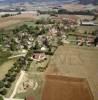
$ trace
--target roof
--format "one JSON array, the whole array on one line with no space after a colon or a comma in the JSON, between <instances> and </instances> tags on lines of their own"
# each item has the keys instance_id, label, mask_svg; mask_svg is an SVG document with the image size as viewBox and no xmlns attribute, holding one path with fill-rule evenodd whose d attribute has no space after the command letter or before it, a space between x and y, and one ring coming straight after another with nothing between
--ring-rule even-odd
<instances>
[{"instance_id":1,"label":"roof","mask_svg":"<svg viewBox=\"0 0 98 100\"><path fill-rule=\"evenodd\" d=\"M47 76L46 77L46 81L43 92L42 96L42 100L93 100L93 97L89 87L88 83L85 79L79 78L75 78L60 76L53 75L49 75Z\"/></svg>"}]
</instances>

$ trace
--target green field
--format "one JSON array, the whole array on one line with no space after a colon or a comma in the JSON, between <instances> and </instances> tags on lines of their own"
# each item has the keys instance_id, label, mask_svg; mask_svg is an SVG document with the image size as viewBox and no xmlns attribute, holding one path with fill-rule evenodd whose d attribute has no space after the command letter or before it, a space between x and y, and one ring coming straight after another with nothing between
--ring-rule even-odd
<instances>
[{"instance_id":1,"label":"green field","mask_svg":"<svg viewBox=\"0 0 98 100\"><path fill-rule=\"evenodd\" d=\"M6 75L8 71L13 65L16 61L16 59L11 59L13 60L8 60L1 65L0 66L0 80L1 80L5 77L5 73Z\"/></svg>"},{"instance_id":2,"label":"green field","mask_svg":"<svg viewBox=\"0 0 98 100\"><path fill-rule=\"evenodd\" d=\"M0 47L0 65L4 63L2 62L6 62L8 58L11 54L7 51L3 51Z\"/></svg>"}]
</instances>

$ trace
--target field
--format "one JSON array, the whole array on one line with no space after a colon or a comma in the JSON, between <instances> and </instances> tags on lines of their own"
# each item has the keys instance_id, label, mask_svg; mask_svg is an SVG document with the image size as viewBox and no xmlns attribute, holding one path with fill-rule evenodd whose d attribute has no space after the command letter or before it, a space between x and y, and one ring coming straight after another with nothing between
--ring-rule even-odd
<instances>
[{"instance_id":1,"label":"field","mask_svg":"<svg viewBox=\"0 0 98 100\"><path fill-rule=\"evenodd\" d=\"M13 60L9 60L4 63L0 66L0 80L4 78L5 75L8 71L13 65L15 63L16 59L11 59Z\"/></svg>"},{"instance_id":2,"label":"field","mask_svg":"<svg viewBox=\"0 0 98 100\"><path fill-rule=\"evenodd\" d=\"M52 58L51 57L51 61L46 72L46 74L54 74L68 76L73 77L86 78L88 81L92 91L95 98L95 100L97 100L98 98L97 99L98 89L98 78L97 80L98 76L98 49L96 48L80 47L69 45L66 45L59 47Z\"/></svg>"},{"instance_id":3,"label":"field","mask_svg":"<svg viewBox=\"0 0 98 100\"><path fill-rule=\"evenodd\" d=\"M90 33L91 33L96 30L98 29L98 26L79 26L78 29L79 33L84 33L86 31Z\"/></svg>"},{"instance_id":4,"label":"field","mask_svg":"<svg viewBox=\"0 0 98 100\"><path fill-rule=\"evenodd\" d=\"M0 65L7 61L8 58L11 54L7 51L3 51L0 47Z\"/></svg>"},{"instance_id":5,"label":"field","mask_svg":"<svg viewBox=\"0 0 98 100\"><path fill-rule=\"evenodd\" d=\"M34 19L34 16L31 14L25 13L27 14L22 14L14 16L7 17L3 18L0 18L0 23L3 23L1 24L0 25L0 29L4 28L8 28L9 27L17 24L17 25L22 23L26 21L29 21Z\"/></svg>"},{"instance_id":6,"label":"field","mask_svg":"<svg viewBox=\"0 0 98 100\"><path fill-rule=\"evenodd\" d=\"M41 100L42 91L43 87L43 81L44 83L43 75L38 73L34 73L34 72L31 74L27 74L29 75L28 79L29 81L29 79L33 81L33 87L29 88L28 88L26 92L17 93L15 96L15 98L19 98L23 99L28 96L33 96L34 98L34 100ZM37 88L36 86L36 82L38 85ZM21 82L20 87L22 84ZM36 87L36 89L34 89L35 87ZM19 87L18 86L18 88L19 88Z\"/></svg>"},{"instance_id":7,"label":"field","mask_svg":"<svg viewBox=\"0 0 98 100\"><path fill-rule=\"evenodd\" d=\"M85 79L78 78L66 77L54 75L50 75L46 76L46 81L45 86L43 91L42 100L73 100L74 97L74 100L93 100L93 97L89 88L87 81L85 81Z\"/></svg>"}]
</instances>

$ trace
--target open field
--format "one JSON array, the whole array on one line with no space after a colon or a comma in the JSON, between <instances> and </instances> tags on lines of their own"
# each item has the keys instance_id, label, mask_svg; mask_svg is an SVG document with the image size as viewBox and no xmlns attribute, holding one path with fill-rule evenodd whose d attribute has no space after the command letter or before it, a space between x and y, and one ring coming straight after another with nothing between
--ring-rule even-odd
<instances>
[{"instance_id":1,"label":"open field","mask_svg":"<svg viewBox=\"0 0 98 100\"><path fill-rule=\"evenodd\" d=\"M3 23L1 24L0 25L0 29L9 27L10 26L17 25L15 24L23 23L25 21L29 21L34 19L34 16L31 14L25 13L27 14L22 14L14 16L12 16L4 18L0 18L0 23Z\"/></svg>"},{"instance_id":2,"label":"open field","mask_svg":"<svg viewBox=\"0 0 98 100\"><path fill-rule=\"evenodd\" d=\"M67 77L60 76L54 75L48 75L47 77L46 75L46 80L44 89L43 91L42 100L73 100L74 97L74 100L93 100L93 97L88 85L87 81L84 79L79 78Z\"/></svg>"},{"instance_id":3,"label":"open field","mask_svg":"<svg viewBox=\"0 0 98 100\"><path fill-rule=\"evenodd\" d=\"M98 26L79 26L78 29L79 33L84 33L86 31L90 33L91 33L96 30L98 29Z\"/></svg>"},{"instance_id":4,"label":"open field","mask_svg":"<svg viewBox=\"0 0 98 100\"><path fill-rule=\"evenodd\" d=\"M33 81L33 87L31 87L27 89L26 92L21 92L21 93L18 93L15 95L15 98L21 98L21 99L24 99L25 97L27 97L27 96L33 96L34 97L34 100L41 100L42 90L43 89L43 82L44 82L44 79L42 74L39 74L39 73L32 73L32 74L28 74L29 75L28 80L32 80ZM20 87L23 83L20 84ZM36 83L37 83L37 87L36 87ZM36 88L35 87L36 87Z\"/></svg>"},{"instance_id":5,"label":"open field","mask_svg":"<svg viewBox=\"0 0 98 100\"><path fill-rule=\"evenodd\" d=\"M11 55L10 52L6 51L3 51L0 47L0 65L7 61L9 56Z\"/></svg>"},{"instance_id":6,"label":"open field","mask_svg":"<svg viewBox=\"0 0 98 100\"><path fill-rule=\"evenodd\" d=\"M98 76L98 49L96 48L79 47L70 45L65 45L60 47L59 47L52 58L51 57L51 61L47 70L46 69L46 74L54 74L68 76L73 77L86 78L88 81L91 89L95 98L95 100L98 100L98 95L97 97L98 91L98 78L97 80Z\"/></svg>"},{"instance_id":7,"label":"open field","mask_svg":"<svg viewBox=\"0 0 98 100\"><path fill-rule=\"evenodd\" d=\"M4 78L5 75L8 71L13 65L15 63L16 59L11 59L13 60L9 60L4 63L0 66L0 80Z\"/></svg>"}]
</instances>

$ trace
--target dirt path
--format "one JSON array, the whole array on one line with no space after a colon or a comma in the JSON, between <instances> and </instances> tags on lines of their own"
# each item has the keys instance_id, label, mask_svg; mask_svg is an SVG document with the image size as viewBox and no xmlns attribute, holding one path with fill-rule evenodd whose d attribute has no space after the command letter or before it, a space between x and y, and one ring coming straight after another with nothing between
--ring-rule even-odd
<instances>
[{"instance_id":1,"label":"dirt path","mask_svg":"<svg viewBox=\"0 0 98 100\"><path fill-rule=\"evenodd\" d=\"M10 97L11 100L15 95L19 85L21 82L21 81L23 78L25 74L25 71L21 71L21 75L20 75L19 79L18 79L13 92L11 96Z\"/></svg>"}]
</instances>

